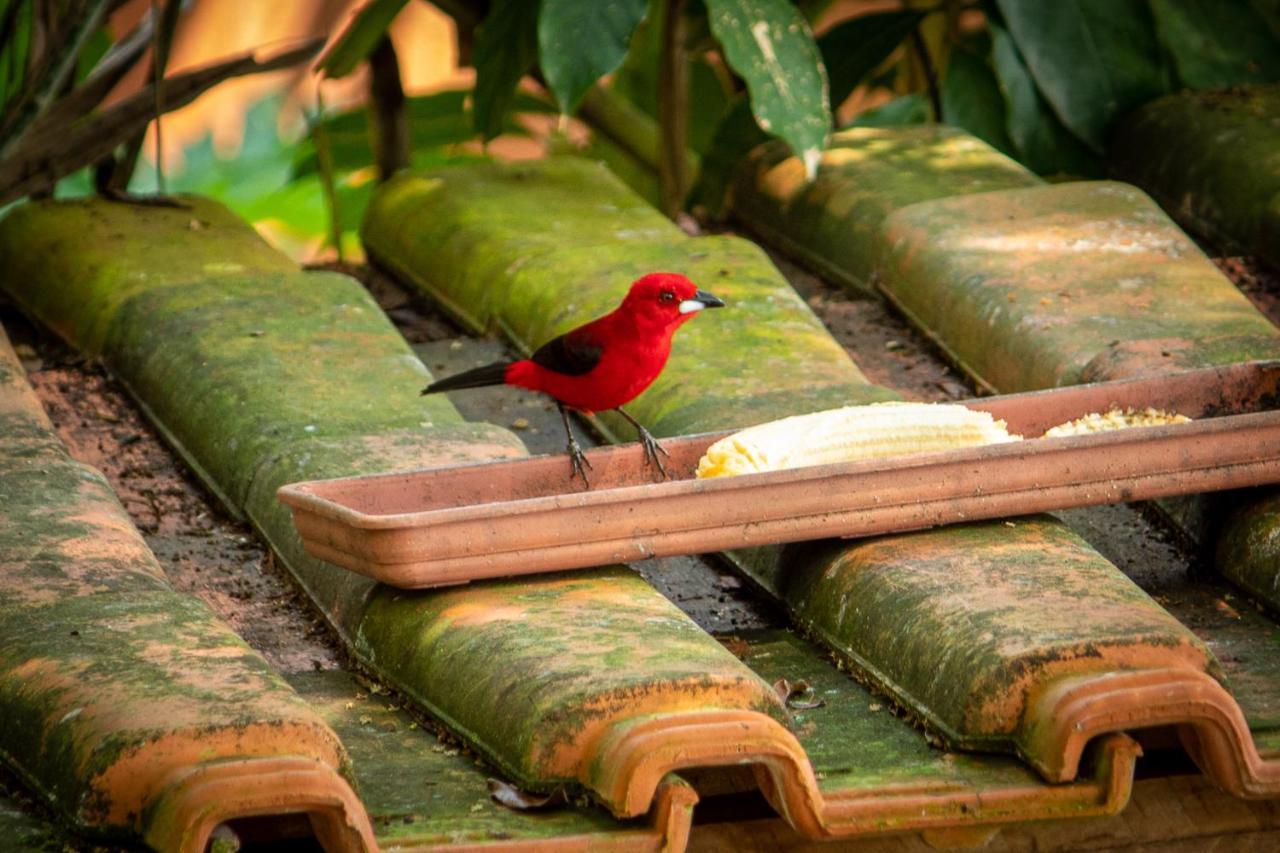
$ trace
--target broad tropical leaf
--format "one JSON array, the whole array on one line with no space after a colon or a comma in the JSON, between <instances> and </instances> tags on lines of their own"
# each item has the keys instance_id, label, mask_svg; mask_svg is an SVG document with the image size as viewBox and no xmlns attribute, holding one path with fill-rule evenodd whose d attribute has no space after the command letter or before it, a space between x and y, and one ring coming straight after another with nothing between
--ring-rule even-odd
<instances>
[{"instance_id":1,"label":"broad tropical leaf","mask_svg":"<svg viewBox=\"0 0 1280 853\"><path fill-rule=\"evenodd\" d=\"M397 15L409 0L370 0L357 10L345 28L319 59L318 66L324 77L341 78L351 74L374 49Z\"/></svg>"},{"instance_id":2,"label":"broad tropical leaf","mask_svg":"<svg viewBox=\"0 0 1280 853\"><path fill-rule=\"evenodd\" d=\"M1171 55L1181 82L1192 88L1225 88L1241 84L1267 82L1280 79L1280 42L1270 28L1265 18L1248 3L1217 0L1150 0L1160 40Z\"/></svg>"},{"instance_id":3,"label":"broad tropical leaf","mask_svg":"<svg viewBox=\"0 0 1280 853\"><path fill-rule=\"evenodd\" d=\"M1009 31L1043 95L1065 126L1100 154L1104 150L1111 125L1117 116L1167 91L1168 80L1162 64L1150 12L1145 0L995 0Z\"/></svg>"},{"instance_id":4,"label":"broad tropical leaf","mask_svg":"<svg viewBox=\"0 0 1280 853\"><path fill-rule=\"evenodd\" d=\"M900 10L864 15L841 23L820 37L817 42L829 77L831 109L838 107L864 78L885 60L910 34L925 16L924 11Z\"/></svg>"},{"instance_id":5,"label":"broad tropical leaf","mask_svg":"<svg viewBox=\"0 0 1280 853\"><path fill-rule=\"evenodd\" d=\"M475 128L486 141L502 133L503 120L520 80L533 66L537 58L539 0L494 0L488 14L476 29L473 58L476 71L476 82L473 108Z\"/></svg>"},{"instance_id":6,"label":"broad tropical leaf","mask_svg":"<svg viewBox=\"0 0 1280 853\"><path fill-rule=\"evenodd\" d=\"M1091 176L1099 174L1100 168L1098 161L1077 138L1065 129L1039 93L1012 39L1004 28L993 21L988 25L992 38L992 55L996 73L1007 108L1007 130L1021 163L1039 174L1064 174Z\"/></svg>"},{"instance_id":7,"label":"broad tropical leaf","mask_svg":"<svg viewBox=\"0 0 1280 853\"><path fill-rule=\"evenodd\" d=\"M648 0L543 0L538 20L538 46L539 62L548 84L564 115L575 111L587 89L603 76L615 70L622 63L636 27L646 15Z\"/></svg>"},{"instance_id":8,"label":"broad tropical leaf","mask_svg":"<svg viewBox=\"0 0 1280 853\"><path fill-rule=\"evenodd\" d=\"M697 182L691 193L692 204L704 207L713 217L720 215L734 170L748 152L769 138L759 127L753 117L750 101L746 96L740 96L726 113L715 133L702 159Z\"/></svg>"},{"instance_id":9,"label":"broad tropical leaf","mask_svg":"<svg viewBox=\"0 0 1280 853\"><path fill-rule=\"evenodd\" d=\"M958 48L952 51L948 68L941 91L942 122L963 128L1006 154L1013 154L1013 146L1006 131L1006 108L995 75L982 57L964 49Z\"/></svg>"},{"instance_id":10,"label":"broad tropical leaf","mask_svg":"<svg viewBox=\"0 0 1280 853\"><path fill-rule=\"evenodd\" d=\"M729 66L746 81L753 113L760 128L783 139L804 163L807 175L813 177L831 128L827 81L820 54L808 25L796 7L786 0L706 0L711 30L720 43Z\"/></svg>"}]
</instances>

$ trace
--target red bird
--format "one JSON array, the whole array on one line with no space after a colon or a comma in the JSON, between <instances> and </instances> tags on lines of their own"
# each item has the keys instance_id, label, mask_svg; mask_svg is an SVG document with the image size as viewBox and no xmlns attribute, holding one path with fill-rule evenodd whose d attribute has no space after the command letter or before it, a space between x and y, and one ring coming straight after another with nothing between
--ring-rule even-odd
<instances>
[{"instance_id":1,"label":"red bird","mask_svg":"<svg viewBox=\"0 0 1280 853\"><path fill-rule=\"evenodd\" d=\"M421 394L505 384L545 393L556 401L566 429L572 476L578 474L587 482L585 469L591 467L569 429L568 409L590 414L615 409L636 428L646 456L665 477L667 473L658 455L665 452L649 432L621 407L643 392L660 374L668 359L674 332L703 308L723 307L724 301L699 289L682 274L661 272L645 275L633 282L626 297L616 310L555 338L538 348L529 359L485 365L432 383Z\"/></svg>"}]
</instances>

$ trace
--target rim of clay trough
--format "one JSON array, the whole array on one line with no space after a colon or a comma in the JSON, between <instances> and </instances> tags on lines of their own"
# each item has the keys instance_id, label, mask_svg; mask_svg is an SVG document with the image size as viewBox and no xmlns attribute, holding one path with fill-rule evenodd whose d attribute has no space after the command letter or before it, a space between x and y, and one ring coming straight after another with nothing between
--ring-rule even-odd
<instances>
[{"instance_id":1,"label":"rim of clay trough","mask_svg":"<svg viewBox=\"0 0 1280 853\"><path fill-rule=\"evenodd\" d=\"M563 456L545 456L448 468L297 483L279 488L278 499L290 506L305 547L313 555L393 585L414 588L683 553L696 553L833 536L863 536L1055 509L1243 487L1280 481L1280 412L1229 414L1267 406L1280 390L1280 362L1257 362L1160 376L968 401L965 405L1007 420L1011 432L1035 434L1054 424L1114 407L1163 409L1202 419L1180 424L993 445L699 481L691 476L705 448L725 433L667 439L675 480L655 483L637 444L589 451L596 486L588 489L568 476Z\"/></svg>"}]
</instances>

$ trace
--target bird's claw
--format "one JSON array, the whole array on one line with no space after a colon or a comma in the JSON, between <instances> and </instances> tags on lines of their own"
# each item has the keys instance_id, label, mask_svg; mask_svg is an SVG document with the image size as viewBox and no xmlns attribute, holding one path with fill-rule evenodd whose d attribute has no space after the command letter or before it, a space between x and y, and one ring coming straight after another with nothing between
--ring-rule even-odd
<instances>
[{"instance_id":1,"label":"bird's claw","mask_svg":"<svg viewBox=\"0 0 1280 853\"><path fill-rule=\"evenodd\" d=\"M670 453L646 430L640 430L640 438L644 451L646 462L651 463L657 470L663 479L669 479L670 475L661 460L661 456L670 457Z\"/></svg>"},{"instance_id":2,"label":"bird's claw","mask_svg":"<svg viewBox=\"0 0 1280 853\"><path fill-rule=\"evenodd\" d=\"M586 471L592 469L590 461L585 455L576 441L571 438L568 444L567 452L570 457L571 469L570 480L575 476L580 476L586 486L590 487L590 482L588 477Z\"/></svg>"}]
</instances>

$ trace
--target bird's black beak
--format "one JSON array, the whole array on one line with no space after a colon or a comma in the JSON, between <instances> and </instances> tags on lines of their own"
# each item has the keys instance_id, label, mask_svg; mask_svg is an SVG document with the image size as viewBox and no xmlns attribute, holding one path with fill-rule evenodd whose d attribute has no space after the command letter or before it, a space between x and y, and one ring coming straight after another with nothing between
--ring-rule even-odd
<instances>
[{"instance_id":1,"label":"bird's black beak","mask_svg":"<svg viewBox=\"0 0 1280 853\"><path fill-rule=\"evenodd\" d=\"M694 312L709 308L725 307L725 303L719 298L707 292L701 290L697 290L692 299L682 301L679 306L680 313L685 314Z\"/></svg>"}]
</instances>

